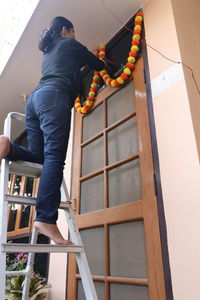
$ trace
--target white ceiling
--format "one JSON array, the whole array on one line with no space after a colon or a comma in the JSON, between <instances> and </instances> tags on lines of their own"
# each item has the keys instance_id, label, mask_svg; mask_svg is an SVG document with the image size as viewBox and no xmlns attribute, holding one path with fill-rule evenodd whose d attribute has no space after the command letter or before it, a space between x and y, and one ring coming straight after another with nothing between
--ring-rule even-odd
<instances>
[{"instance_id":1,"label":"white ceiling","mask_svg":"<svg viewBox=\"0 0 200 300\"><path fill-rule=\"evenodd\" d=\"M22 36L4 70L0 78L0 134L2 133L4 120L8 112L13 111L24 112L23 93L29 94L37 84L40 78L40 66L42 54L37 47L39 35L42 30L48 27L49 22L53 17L61 15L71 20L75 27L76 39L87 46L91 50L97 48L100 43L105 43L110 40L115 33L119 31L122 25L111 13L108 9L119 18L122 23L126 23L140 7L144 4L145 0L58 0L40 0L38 5ZM16 125L14 129L14 138L23 130L21 126Z\"/></svg>"}]
</instances>

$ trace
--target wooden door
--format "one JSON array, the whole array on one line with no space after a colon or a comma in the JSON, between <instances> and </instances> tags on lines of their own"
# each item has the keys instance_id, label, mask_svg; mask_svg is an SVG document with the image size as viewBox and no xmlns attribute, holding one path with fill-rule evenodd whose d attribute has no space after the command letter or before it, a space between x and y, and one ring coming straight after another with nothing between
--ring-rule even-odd
<instances>
[{"instance_id":1,"label":"wooden door","mask_svg":"<svg viewBox=\"0 0 200 300\"><path fill-rule=\"evenodd\" d=\"M146 93L143 75L143 58L137 62L133 75L133 79L124 87L118 89L107 87L99 93L92 112L84 116L78 113L76 114L72 196L76 202L77 220L93 277L99 300L157 300L166 299L165 292L160 237L157 210L157 201L154 188L154 180ZM68 268L67 300L84 300L85 298L74 256L70 254Z\"/></svg>"}]
</instances>

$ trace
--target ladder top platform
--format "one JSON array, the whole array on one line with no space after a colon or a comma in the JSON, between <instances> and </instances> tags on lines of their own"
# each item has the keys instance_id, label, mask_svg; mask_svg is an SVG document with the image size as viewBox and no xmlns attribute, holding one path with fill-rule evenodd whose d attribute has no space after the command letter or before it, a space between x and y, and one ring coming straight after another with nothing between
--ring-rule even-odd
<instances>
[{"instance_id":1,"label":"ladder top platform","mask_svg":"<svg viewBox=\"0 0 200 300\"><path fill-rule=\"evenodd\" d=\"M35 163L33 163L25 161L17 161L15 162L11 162L9 165L9 171L12 175L13 174L30 177L39 177L41 173L41 171L43 167L43 165Z\"/></svg>"}]
</instances>

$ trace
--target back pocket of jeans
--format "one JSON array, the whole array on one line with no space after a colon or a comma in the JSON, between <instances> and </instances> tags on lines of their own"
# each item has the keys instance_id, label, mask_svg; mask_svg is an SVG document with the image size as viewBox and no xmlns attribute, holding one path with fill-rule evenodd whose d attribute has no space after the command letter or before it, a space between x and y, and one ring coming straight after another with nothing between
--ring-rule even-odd
<instances>
[{"instance_id":1,"label":"back pocket of jeans","mask_svg":"<svg viewBox=\"0 0 200 300\"><path fill-rule=\"evenodd\" d=\"M48 89L50 90L44 89L46 90L39 90L35 93L34 98L35 101L34 102L36 110L40 111L45 112L52 110L56 107L57 103L58 96L59 90L54 90Z\"/></svg>"}]
</instances>

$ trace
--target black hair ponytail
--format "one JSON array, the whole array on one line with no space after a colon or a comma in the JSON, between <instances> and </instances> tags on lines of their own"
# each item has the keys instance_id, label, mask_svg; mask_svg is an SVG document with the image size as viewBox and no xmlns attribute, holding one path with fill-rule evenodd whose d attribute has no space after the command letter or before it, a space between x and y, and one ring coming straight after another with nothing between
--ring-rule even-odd
<instances>
[{"instance_id":1,"label":"black hair ponytail","mask_svg":"<svg viewBox=\"0 0 200 300\"><path fill-rule=\"evenodd\" d=\"M47 51L50 47L53 41L53 38L52 33L50 28L48 29L46 29L41 32L39 42L39 50L43 52L47 52Z\"/></svg>"},{"instance_id":2,"label":"black hair ponytail","mask_svg":"<svg viewBox=\"0 0 200 300\"><path fill-rule=\"evenodd\" d=\"M39 50L43 52L47 52L50 48L52 44L54 39L57 37L59 37L63 27L66 27L69 31L69 29L73 28L73 24L67 19L63 17L59 16L57 17L56 17L51 21L50 26L49 28L42 31L40 35L39 44Z\"/></svg>"}]
</instances>

